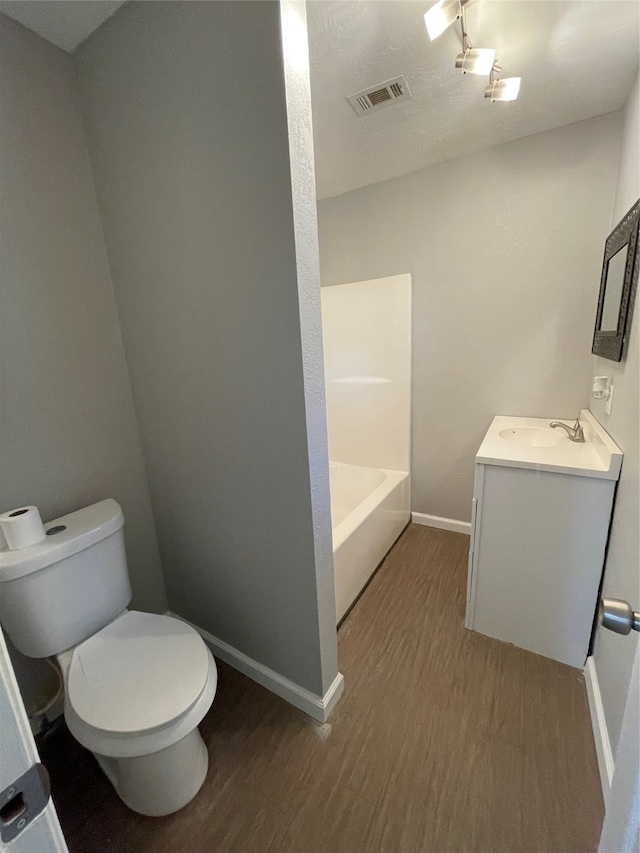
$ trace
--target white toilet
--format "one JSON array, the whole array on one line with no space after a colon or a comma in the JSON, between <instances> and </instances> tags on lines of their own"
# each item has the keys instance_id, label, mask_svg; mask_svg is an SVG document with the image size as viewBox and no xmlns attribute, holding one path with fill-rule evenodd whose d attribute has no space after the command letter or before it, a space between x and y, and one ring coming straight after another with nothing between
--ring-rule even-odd
<instances>
[{"instance_id":1,"label":"white toilet","mask_svg":"<svg viewBox=\"0 0 640 853\"><path fill-rule=\"evenodd\" d=\"M110 498L46 524L47 536L38 544L16 551L0 551L0 622L20 652L32 657L56 656L63 672L65 691L65 717L70 731L80 743L92 751L122 800L134 811L151 816L167 815L183 807L197 794L207 774L208 752L197 727L212 704L218 682L215 661L196 630L176 618L126 610L131 598L123 535L124 516L119 505Z\"/></svg>"}]
</instances>

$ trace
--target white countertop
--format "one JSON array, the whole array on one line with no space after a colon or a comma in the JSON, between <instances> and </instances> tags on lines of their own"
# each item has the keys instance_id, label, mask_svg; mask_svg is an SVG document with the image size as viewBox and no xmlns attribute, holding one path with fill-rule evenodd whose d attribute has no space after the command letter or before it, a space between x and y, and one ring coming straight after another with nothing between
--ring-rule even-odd
<instances>
[{"instance_id":1,"label":"white countertop","mask_svg":"<svg viewBox=\"0 0 640 853\"><path fill-rule=\"evenodd\" d=\"M619 477L623 454L604 429L589 410L581 410L580 419L585 435L585 443L572 442L562 429L556 431L565 437L555 446L531 446L509 441L499 435L502 430L522 428L549 428L550 423L557 420L570 426L575 422L563 419L550 419L495 416L476 455L476 463L533 469L584 476L615 480Z\"/></svg>"}]
</instances>

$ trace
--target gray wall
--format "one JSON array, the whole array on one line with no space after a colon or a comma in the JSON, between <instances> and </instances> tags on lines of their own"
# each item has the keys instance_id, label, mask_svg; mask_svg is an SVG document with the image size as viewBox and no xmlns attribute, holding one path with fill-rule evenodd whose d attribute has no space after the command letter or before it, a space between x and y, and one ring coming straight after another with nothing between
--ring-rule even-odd
<instances>
[{"instance_id":1,"label":"gray wall","mask_svg":"<svg viewBox=\"0 0 640 853\"><path fill-rule=\"evenodd\" d=\"M604 401L591 400L590 407L624 452L623 466L618 488L604 579L603 596L627 599L635 609L640 608L640 456L639 448L640 412L639 390L640 386L640 298L636 296L630 339L626 359L619 364L596 356L593 361L593 375L608 375L615 387L611 417L606 415ZM639 639L637 635L623 637L601 629L597 635L594 657L609 735L614 753L618 744L634 659ZM612 229L640 196L640 152L639 137L640 119L639 110L640 88L637 80L624 113L623 137L614 207L610 225ZM608 230L602 234L601 253ZM637 695L631 701L638 702Z\"/></svg>"},{"instance_id":2,"label":"gray wall","mask_svg":"<svg viewBox=\"0 0 640 853\"><path fill-rule=\"evenodd\" d=\"M125 533L135 607L160 612L166 610L166 599L144 466L105 249L70 56L0 14L0 251L2 258L0 288L1 310L0 393L0 510L27 503L37 504L45 521L110 496L121 502L126 518Z\"/></svg>"},{"instance_id":3,"label":"gray wall","mask_svg":"<svg viewBox=\"0 0 640 853\"><path fill-rule=\"evenodd\" d=\"M76 68L114 287L140 428L171 609L255 660L317 694L337 672L335 626L326 626L327 607L319 608L305 398L279 7L275 2L133 3L126 5L78 50Z\"/></svg>"},{"instance_id":4,"label":"gray wall","mask_svg":"<svg viewBox=\"0 0 640 853\"><path fill-rule=\"evenodd\" d=\"M475 453L494 414L571 418L588 402L587 387L591 376L590 349L603 240L609 226L619 152L621 115L613 114L552 130L319 202L320 252L323 286L408 272L413 275L413 339L412 510L467 521L470 515Z\"/></svg>"},{"instance_id":5,"label":"gray wall","mask_svg":"<svg viewBox=\"0 0 640 853\"><path fill-rule=\"evenodd\" d=\"M309 459L310 493L314 535L315 565L324 693L332 686L337 669L336 605L332 542L326 399L325 393L320 277L311 98L309 73L306 0L280 0L283 62L288 131L293 214L304 384L306 429Z\"/></svg>"},{"instance_id":6,"label":"gray wall","mask_svg":"<svg viewBox=\"0 0 640 853\"><path fill-rule=\"evenodd\" d=\"M0 510L36 503L45 521L110 496L120 501L126 516L125 533L135 608L160 612L166 610L166 597L139 438L70 57L0 13L0 342ZM41 705L54 688L52 673L44 662L26 659L8 643L26 707Z\"/></svg>"}]
</instances>

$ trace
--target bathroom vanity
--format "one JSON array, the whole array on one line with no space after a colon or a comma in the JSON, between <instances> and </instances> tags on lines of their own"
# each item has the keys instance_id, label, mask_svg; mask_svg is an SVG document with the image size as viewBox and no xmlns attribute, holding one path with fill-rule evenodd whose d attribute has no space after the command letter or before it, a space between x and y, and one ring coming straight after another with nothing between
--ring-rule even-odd
<instances>
[{"instance_id":1,"label":"bathroom vanity","mask_svg":"<svg viewBox=\"0 0 640 853\"><path fill-rule=\"evenodd\" d=\"M615 490L623 454L588 409L580 412L585 442L572 442L564 430L550 428L551 419L495 417L476 456L465 627L575 667L583 667L586 659L597 602Z\"/></svg>"}]
</instances>

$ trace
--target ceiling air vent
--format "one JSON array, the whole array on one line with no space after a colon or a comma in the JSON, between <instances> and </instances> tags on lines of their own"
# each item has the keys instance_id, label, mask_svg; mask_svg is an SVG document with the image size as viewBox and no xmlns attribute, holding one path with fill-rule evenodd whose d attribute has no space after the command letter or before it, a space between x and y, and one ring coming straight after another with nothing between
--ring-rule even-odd
<instances>
[{"instance_id":1,"label":"ceiling air vent","mask_svg":"<svg viewBox=\"0 0 640 853\"><path fill-rule=\"evenodd\" d=\"M397 102L411 97L411 93L404 75L400 75L377 85L361 91L347 98L356 113L360 116L376 111Z\"/></svg>"}]
</instances>

